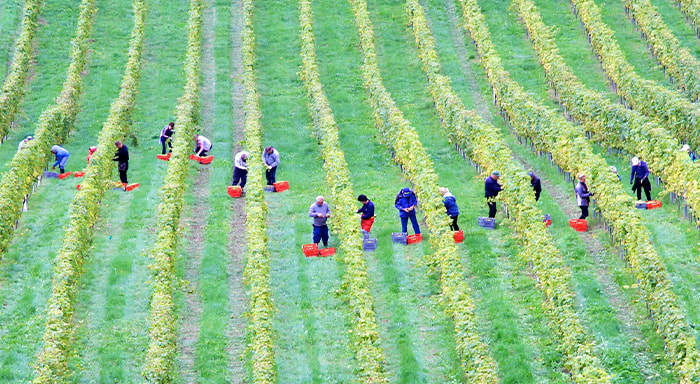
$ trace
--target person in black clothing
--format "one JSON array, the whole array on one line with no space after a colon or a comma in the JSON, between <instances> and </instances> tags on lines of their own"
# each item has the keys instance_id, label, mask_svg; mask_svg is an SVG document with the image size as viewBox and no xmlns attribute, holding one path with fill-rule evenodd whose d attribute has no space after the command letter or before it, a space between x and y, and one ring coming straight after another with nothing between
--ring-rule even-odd
<instances>
[{"instance_id":1,"label":"person in black clothing","mask_svg":"<svg viewBox=\"0 0 700 384\"><path fill-rule=\"evenodd\" d=\"M497 171L493 171L490 176L487 177L485 181L485 195L489 209L489 218L495 218L497 211L496 205L495 198L502 189L501 185L497 183L500 177L500 173Z\"/></svg>"},{"instance_id":2,"label":"person in black clothing","mask_svg":"<svg viewBox=\"0 0 700 384\"><path fill-rule=\"evenodd\" d=\"M366 232L369 233L374 222L375 218L375 208L373 203L366 195L362 194L358 196L357 200L363 204L361 208L355 212L361 214L361 229Z\"/></svg>"},{"instance_id":3,"label":"person in black clothing","mask_svg":"<svg viewBox=\"0 0 700 384\"><path fill-rule=\"evenodd\" d=\"M537 202L539 200L542 189L541 182L540 178L535 175L531 170L528 174L529 175L531 180L531 184L533 188L535 193L535 198Z\"/></svg>"},{"instance_id":4,"label":"person in black clothing","mask_svg":"<svg viewBox=\"0 0 700 384\"><path fill-rule=\"evenodd\" d=\"M128 167L129 155L127 146L120 141L116 141L115 146L117 147L117 151L113 160L118 162L118 168L120 176L120 181L125 184L129 183L128 182L127 175Z\"/></svg>"}]
</instances>

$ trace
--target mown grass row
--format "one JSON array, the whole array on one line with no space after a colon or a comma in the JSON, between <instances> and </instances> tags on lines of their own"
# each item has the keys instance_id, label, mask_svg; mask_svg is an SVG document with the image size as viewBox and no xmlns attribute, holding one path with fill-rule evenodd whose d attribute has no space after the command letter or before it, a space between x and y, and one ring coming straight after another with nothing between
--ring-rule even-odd
<instances>
[{"instance_id":1,"label":"mown grass row","mask_svg":"<svg viewBox=\"0 0 700 384\"><path fill-rule=\"evenodd\" d=\"M700 112L696 105L678 93L667 89L655 82L642 78L636 73L634 68L627 60L612 31L602 20L599 8L592 0L571 0L577 14L585 26L590 41L607 74L615 84L616 92L633 108L648 116L656 118L668 127L675 137L683 142L689 142L695 149L700 145ZM693 99L698 100L697 95Z\"/></svg>"},{"instance_id":2,"label":"mown grass row","mask_svg":"<svg viewBox=\"0 0 700 384\"><path fill-rule=\"evenodd\" d=\"M667 355L683 383L700 380L700 360L693 331L688 324L672 288L667 271L649 240L649 234L632 205L632 199L623 192L620 184L602 157L594 154L590 145L576 127L554 112L532 100L501 65L501 59L494 47L482 13L475 0L459 0L462 7L465 26L474 41L494 92L494 100L507 115L513 128L521 135L531 139L539 150L550 153L555 162L562 168L573 173L585 173L589 178L591 191L595 193L596 201L604 213L614 236L627 252L628 259L638 281L642 296L648 304L658 332L665 338Z\"/></svg>"},{"instance_id":3,"label":"mown grass row","mask_svg":"<svg viewBox=\"0 0 700 384\"><path fill-rule=\"evenodd\" d=\"M135 0L133 4L134 14L134 25L131 36L127 64L118 99L112 103L110 113L99 136L98 148L86 170L86 175L81 188L74 197L69 211L70 221L63 240L63 245L57 255L52 287L52 293L48 303L47 317L42 350L38 353L33 384L70 382L70 373L67 365L73 339L74 329L73 320L75 295L79 286L78 282L83 270L82 266L92 243L94 233L92 229L98 218L100 203L106 190L111 186L109 182L113 171L114 163L111 156L115 141L124 138L131 126L130 120L141 72L141 59L143 46L146 10L144 0Z\"/></svg>"},{"instance_id":4,"label":"mown grass row","mask_svg":"<svg viewBox=\"0 0 700 384\"><path fill-rule=\"evenodd\" d=\"M531 188L530 181L523 170L512 161L513 156L499 131L485 122L474 111L468 111L451 87L449 78L441 74L441 67L435 47L434 39L426 21L423 9L416 0L407 0L406 5L423 69L429 80L429 91L433 98L436 109L449 136L471 159L485 169L500 169L504 177L504 193L500 196L506 204L515 229L523 246L520 256L532 265L539 278L539 286L544 292L547 300L543 305L549 316L550 327L558 334L565 367L570 372L574 382L589 383L611 383L611 377L604 369L600 360L594 353L595 343L587 334L575 309L575 295L572 288L572 273L565 267L563 258L542 221L543 213L537 208L533 193L527 193Z\"/></svg>"},{"instance_id":5,"label":"mown grass row","mask_svg":"<svg viewBox=\"0 0 700 384\"><path fill-rule=\"evenodd\" d=\"M696 31L696 33L700 33L700 0L672 0L686 16L693 25Z\"/></svg>"},{"instance_id":6,"label":"mown grass row","mask_svg":"<svg viewBox=\"0 0 700 384\"><path fill-rule=\"evenodd\" d=\"M189 11L187 48L184 66L185 80L184 94L178 101L175 124L178 128L177 134L173 136L173 146L164 183L159 192L161 201L158 207L158 215L157 238L151 254L153 261L149 267L152 274L151 280L153 287L151 302L149 335L150 339L144 368L142 373L146 383L171 383L175 381L176 374L174 370L177 351L177 338L175 306L173 299L174 290L179 286L175 273L177 249L180 232L179 227L184 201L183 197L186 187L186 179L189 168L189 153L191 146L191 136L197 131L199 118L199 92L203 11L204 6L201 0L190 0Z\"/></svg>"},{"instance_id":7,"label":"mown grass row","mask_svg":"<svg viewBox=\"0 0 700 384\"><path fill-rule=\"evenodd\" d=\"M385 142L393 153L395 159L414 186L422 208L426 215L426 222L431 232L430 241L434 253L428 257L430 262L441 274L442 295L441 300L445 311L454 321L456 346L467 380L484 383L498 383L496 362L489 353L486 344L481 341L477 329L474 313L474 305L470 296L470 291L463 279L464 268L461 264L453 238L452 233L449 229L438 187L438 179L433 169L432 162L423 148L414 129L404 117L383 85L378 66L372 27L364 0L351 0L356 25L359 31L361 48L364 58L362 69L363 77L375 118L375 122Z\"/></svg>"},{"instance_id":8,"label":"mown grass row","mask_svg":"<svg viewBox=\"0 0 700 384\"><path fill-rule=\"evenodd\" d=\"M550 28L544 24L537 8L531 0L514 0L513 4L523 22L550 84L554 88L559 100L573 119L584 123L583 129L592 129L594 139L611 148L621 149L631 154L636 155L647 161L652 171L661 177L667 190L683 196L690 207L700 207L700 164L693 163L686 152L679 151L680 145L658 122L648 119L637 111L627 109L620 105L611 102L603 95L589 89L573 73L561 56Z\"/></svg>"},{"instance_id":9,"label":"mown grass row","mask_svg":"<svg viewBox=\"0 0 700 384\"><path fill-rule=\"evenodd\" d=\"M62 89L54 104L50 106L42 113L33 140L27 143L24 148L13 157L9 169L3 175L0 185L0 257L5 253L14 234L15 226L20 217L24 198L31 192L32 186L39 178L48 161L53 157L49 147L55 144L60 144L66 140L69 133L72 128L79 109L79 100L82 88L82 73L86 64L93 16L96 10L94 0L82 0L80 8L81 10L75 36L71 43L70 56L71 60Z\"/></svg>"},{"instance_id":10,"label":"mown grass row","mask_svg":"<svg viewBox=\"0 0 700 384\"><path fill-rule=\"evenodd\" d=\"M33 43L37 32L38 20L41 10L43 4L43 0L26 0L24 7L24 16L21 31L15 43L15 51L11 68L4 82L0 91L0 138L4 138L7 134L9 130L25 94L27 77L32 63L33 53Z\"/></svg>"},{"instance_id":11,"label":"mown grass row","mask_svg":"<svg viewBox=\"0 0 700 384\"><path fill-rule=\"evenodd\" d=\"M334 233L339 237L342 254L342 260L347 267L342 288L352 313L353 328L351 334L352 347L358 365L357 370L363 383L389 383L384 367L385 359L381 348L373 298L370 291L366 265L363 258L362 241L358 227L357 217L354 213L355 201L347 163L338 138L338 128L320 80L314 40L312 8L309 0L300 0L300 32L302 65L300 76L304 82L309 102L309 108L324 161L326 176L336 210L335 219L332 224Z\"/></svg>"},{"instance_id":12,"label":"mown grass row","mask_svg":"<svg viewBox=\"0 0 700 384\"><path fill-rule=\"evenodd\" d=\"M247 250L244 277L248 290L249 314L249 324L247 332L248 346L252 361L252 379L255 384L276 382L272 318L273 312L272 293L270 287L270 259L266 227L267 207L263 192L265 184L262 175L266 172L262 160L262 135L261 114L255 74L256 57L255 48L255 35L253 25L254 0L243 0L242 58L243 62L244 108L245 115L244 128L245 147L250 153L248 161L248 178L246 200L246 242Z\"/></svg>"}]
</instances>

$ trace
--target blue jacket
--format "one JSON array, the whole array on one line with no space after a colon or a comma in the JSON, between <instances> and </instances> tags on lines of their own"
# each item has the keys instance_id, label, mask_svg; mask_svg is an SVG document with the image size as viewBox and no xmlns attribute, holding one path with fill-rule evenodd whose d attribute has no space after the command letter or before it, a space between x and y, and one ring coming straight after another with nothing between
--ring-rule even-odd
<instances>
[{"instance_id":1,"label":"blue jacket","mask_svg":"<svg viewBox=\"0 0 700 384\"><path fill-rule=\"evenodd\" d=\"M64 166L69 156L69 152L65 149L63 147L57 146L53 146L52 149L56 149L56 151L55 155L56 161L53 166L57 166L60 164Z\"/></svg>"},{"instance_id":2,"label":"blue jacket","mask_svg":"<svg viewBox=\"0 0 700 384\"><path fill-rule=\"evenodd\" d=\"M485 181L485 197L494 197L498 195L498 194L502 189L501 185L495 180L490 176L488 176Z\"/></svg>"},{"instance_id":3,"label":"blue jacket","mask_svg":"<svg viewBox=\"0 0 700 384\"><path fill-rule=\"evenodd\" d=\"M375 216L375 212L374 214L375 208L373 203L370 199L366 204L363 203L361 208L356 212L358 213L362 213L361 218L362 219L369 219Z\"/></svg>"},{"instance_id":4,"label":"blue jacket","mask_svg":"<svg viewBox=\"0 0 700 384\"><path fill-rule=\"evenodd\" d=\"M647 164L643 161L640 161L640 164L636 166L632 166L630 181L631 184L633 182L635 178L642 179L646 178L649 176L649 172Z\"/></svg>"},{"instance_id":5,"label":"blue jacket","mask_svg":"<svg viewBox=\"0 0 700 384\"><path fill-rule=\"evenodd\" d=\"M395 207L399 210L399 214L402 218L411 216L415 214L415 209L406 213L403 209L411 207L415 207L417 204L417 199L414 192L407 188L403 188L396 197L395 203ZM406 195L403 193L405 192L409 193Z\"/></svg>"},{"instance_id":6,"label":"blue jacket","mask_svg":"<svg viewBox=\"0 0 700 384\"><path fill-rule=\"evenodd\" d=\"M585 183L580 182L576 185L575 189L577 197L577 204L579 207L582 206L589 206L589 201L591 194L588 189L588 188Z\"/></svg>"},{"instance_id":7,"label":"blue jacket","mask_svg":"<svg viewBox=\"0 0 700 384\"><path fill-rule=\"evenodd\" d=\"M443 202L447 212L447 216L454 217L459 215L459 210L456 202L456 198L450 193L446 193L443 197Z\"/></svg>"}]
</instances>

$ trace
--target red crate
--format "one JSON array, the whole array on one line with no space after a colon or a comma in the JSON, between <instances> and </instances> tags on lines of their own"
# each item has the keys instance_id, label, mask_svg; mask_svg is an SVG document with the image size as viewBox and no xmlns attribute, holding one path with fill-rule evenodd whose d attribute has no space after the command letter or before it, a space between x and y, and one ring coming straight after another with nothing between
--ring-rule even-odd
<instances>
[{"instance_id":1,"label":"red crate","mask_svg":"<svg viewBox=\"0 0 700 384\"><path fill-rule=\"evenodd\" d=\"M321 257L325 257L334 255L336 251L335 248L326 248L324 249L320 249L319 252L319 256Z\"/></svg>"},{"instance_id":2,"label":"red crate","mask_svg":"<svg viewBox=\"0 0 700 384\"><path fill-rule=\"evenodd\" d=\"M659 208L663 205L662 204L660 201L656 200L651 200L653 201L648 201L646 204L647 209L652 209Z\"/></svg>"},{"instance_id":3,"label":"red crate","mask_svg":"<svg viewBox=\"0 0 700 384\"><path fill-rule=\"evenodd\" d=\"M136 188L139 187L140 184L138 183L132 183L134 184L130 184L126 186L125 187L125 191L131 191Z\"/></svg>"},{"instance_id":4,"label":"red crate","mask_svg":"<svg viewBox=\"0 0 700 384\"><path fill-rule=\"evenodd\" d=\"M82 177L85 175L85 172L73 172L73 176L77 178Z\"/></svg>"},{"instance_id":5,"label":"red crate","mask_svg":"<svg viewBox=\"0 0 700 384\"><path fill-rule=\"evenodd\" d=\"M460 231L455 231L453 232L454 240L456 243L460 243L463 242L464 238L464 235L462 230L458 230Z\"/></svg>"},{"instance_id":6,"label":"red crate","mask_svg":"<svg viewBox=\"0 0 700 384\"><path fill-rule=\"evenodd\" d=\"M281 192L289 189L289 183L286 181L281 181L273 184L275 189L275 192Z\"/></svg>"},{"instance_id":7,"label":"red crate","mask_svg":"<svg viewBox=\"0 0 700 384\"><path fill-rule=\"evenodd\" d=\"M81 185L79 184L77 184L76 187L77 190L80 190L81 189Z\"/></svg>"},{"instance_id":8,"label":"red crate","mask_svg":"<svg viewBox=\"0 0 700 384\"><path fill-rule=\"evenodd\" d=\"M319 255L318 245L316 244L304 244L306 245L302 245L302 250L305 256L308 257L314 257Z\"/></svg>"},{"instance_id":9,"label":"red crate","mask_svg":"<svg viewBox=\"0 0 700 384\"><path fill-rule=\"evenodd\" d=\"M238 198L241 197L242 193L242 188L239 186L230 186L227 188L227 192L229 195L230 196L234 198Z\"/></svg>"},{"instance_id":10,"label":"red crate","mask_svg":"<svg viewBox=\"0 0 700 384\"><path fill-rule=\"evenodd\" d=\"M199 163L202 164L209 164L213 161L214 157L212 156L207 156L205 157L200 157L199 159Z\"/></svg>"},{"instance_id":11,"label":"red crate","mask_svg":"<svg viewBox=\"0 0 700 384\"><path fill-rule=\"evenodd\" d=\"M544 222L546 227L551 226L552 222L551 218L550 220L547 220Z\"/></svg>"},{"instance_id":12,"label":"red crate","mask_svg":"<svg viewBox=\"0 0 700 384\"><path fill-rule=\"evenodd\" d=\"M165 155L159 154L157 155L157 159L166 161L170 161L169 160L171 156L171 153L169 153Z\"/></svg>"},{"instance_id":13,"label":"red crate","mask_svg":"<svg viewBox=\"0 0 700 384\"><path fill-rule=\"evenodd\" d=\"M581 232L585 232L587 229L587 221L584 219L574 219L569 221L570 226L577 231Z\"/></svg>"},{"instance_id":14,"label":"red crate","mask_svg":"<svg viewBox=\"0 0 700 384\"><path fill-rule=\"evenodd\" d=\"M64 179L70 176L71 174L71 172L64 172L66 173L59 174L58 177L60 179Z\"/></svg>"},{"instance_id":15,"label":"red crate","mask_svg":"<svg viewBox=\"0 0 700 384\"><path fill-rule=\"evenodd\" d=\"M408 235L406 238L406 240L407 244L420 243L422 240L422 234L416 234L412 235Z\"/></svg>"}]
</instances>

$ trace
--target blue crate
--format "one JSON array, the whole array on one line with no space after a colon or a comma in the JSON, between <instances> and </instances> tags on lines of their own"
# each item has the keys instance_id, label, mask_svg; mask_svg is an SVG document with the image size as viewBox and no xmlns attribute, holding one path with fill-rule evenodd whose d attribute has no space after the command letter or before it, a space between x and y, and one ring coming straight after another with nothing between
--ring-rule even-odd
<instances>
[{"instance_id":1,"label":"blue crate","mask_svg":"<svg viewBox=\"0 0 700 384\"><path fill-rule=\"evenodd\" d=\"M377 239L372 239L366 238L364 239L363 240L363 250L366 251L372 251L376 250L377 246Z\"/></svg>"},{"instance_id":2,"label":"blue crate","mask_svg":"<svg viewBox=\"0 0 700 384\"><path fill-rule=\"evenodd\" d=\"M392 240L394 243L407 244L407 235L409 235L405 232L400 232L396 233L392 233Z\"/></svg>"},{"instance_id":3,"label":"blue crate","mask_svg":"<svg viewBox=\"0 0 700 384\"><path fill-rule=\"evenodd\" d=\"M481 227L489 229L495 229L495 220L494 218L482 217L478 217L478 225Z\"/></svg>"},{"instance_id":4,"label":"blue crate","mask_svg":"<svg viewBox=\"0 0 700 384\"><path fill-rule=\"evenodd\" d=\"M635 208L640 209L647 209L647 203L642 201L638 201L640 202L635 203Z\"/></svg>"}]
</instances>

